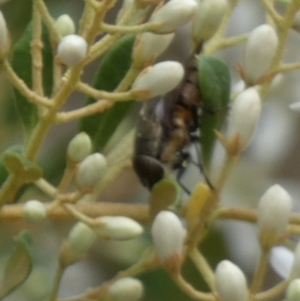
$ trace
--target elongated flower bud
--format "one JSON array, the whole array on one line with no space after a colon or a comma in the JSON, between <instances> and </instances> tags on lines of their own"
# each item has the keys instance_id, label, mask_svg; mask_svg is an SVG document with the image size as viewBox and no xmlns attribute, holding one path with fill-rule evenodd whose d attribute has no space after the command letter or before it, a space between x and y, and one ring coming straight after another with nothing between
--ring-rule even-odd
<instances>
[{"instance_id":1,"label":"elongated flower bud","mask_svg":"<svg viewBox=\"0 0 300 301\"><path fill-rule=\"evenodd\" d=\"M211 38L218 28L226 11L227 4L227 0L198 0L198 7L196 12L193 17L192 26L192 34L194 41L198 44L199 42L206 41Z\"/></svg>"},{"instance_id":2,"label":"elongated flower bud","mask_svg":"<svg viewBox=\"0 0 300 301\"><path fill-rule=\"evenodd\" d=\"M57 18L56 22L55 20L55 25L58 31L62 37L76 33L75 32L75 26L73 21L69 15L65 14Z\"/></svg>"},{"instance_id":3,"label":"elongated flower bud","mask_svg":"<svg viewBox=\"0 0 300 301\"><path fill-rule=\"evenodd\" d=\"M146 66L153 63L159 55L165 51L170 44L174 36L174 33L166 34L157 34L146 32L137 37L134 47L132 57L135 65L142 66Z\"/></svg>"},{"instance_id":4,"label":"elongated flower bud","mask_svg":"<svg viewBox=\"0 0 300 301\"><path fill-rule=\"evenodd\" d=\"M289 285L286 292L286 301L299 301L300 299L300 279L294 279Z\"/></svg>"},{"instance_id":5,"label":"elongated flower bud","mask_svg":"<svg viewBox=\"0 0 300 301\"><path fill-rule=\"evenodd\" d=\"M47 214L47 212L45 206L40 201L34 200L30 200L24 204L23 211L23 215L25 219L31 222L39 222L45 219Z\"/></svg>"},{"instance_id":6,"label":"elongated flower bud","mask_svg":"<svg viewBox=\"0 0 300 301\"><path fill-rule=\"evenodd\" d=\"M67 241L67 248L68 252L66 256L66 261L69 262L73 262L81 259L91 247L94 243L97 237L96 233L88 226L82 222L77 222L73 227L70 232Z\"/></svg>"},{"instance_id":7,"label":"elongated flower bud","mask_svg":"<svg viewBox=\"0 0 300 301\"><path fill-rule=\"evenodd\" d=\"M182 79L184 75L184 68L180 63L172 61L167 61L158 63L151 67L144 69L141 74L137 77L132 86L132 90L137 90L134 92L140 92L144 96L140 98L146 99L164 95L173 89L179 84Z\"/></svg>"},{"instance_id":8,"label":"elongated flower bud","mask_svg":"<svg viewBox=\"0 0 300 301\"><path fill-rule=\"evenodd\" d=\"M265 24L258 27L253 30L250 34L246 45L245 56L245 69L248 80L250 84L255 84L268 70L274 57L277 47L278 42L278 38L274 29L269 25Z\"/></svg>"},{"instance_id":9,"label":"elongated flower bud","mask_svg":"<svg viewBox=\"0 0 300 301\"><path fill-rule=\"evenodd\" d=\"M290 217L292 206L292 201L290 196L286 190L277 184L269 188L261 198L258 207L258 215L257 220L259 231L260 244L264 248L268 249L277 243L278 239L283 235L286 229Z\"/></svg>"},{"instance_id":10,"label":"elongated flower bud","mask_svg":"<svg viewBox=\"0 0 300 301\"><path fill-rule=\"evenodd\" d=\"M140 300L143 294L143 285L141 281L137 279L130 277L125 277L114 282L109 288L109 300L116 301L136 301Z\"/></svg>"},{"instance_id":11,"label":"elongated flower bud","mask_svg":"<svg viewBox=\"0 0 300 301\"><path fill-rule=\"evenodd\" d=\"M237 96L233 103L231 111L229 118L228 131L228 137L232 137L238 134L239 146L240 151L246 149L250 142L252 138L256 128L261 112L261 102L260 97L258 93L255 88L248 88Z\"/></svg>"},{"instance_id":12,"label":"elongated flower bud","mask_svg":"<svg viewBox=\"0 0 300 301\"><path fill-rule=\"evenodd\" d=\"M171 0L165 4L162 8L153 14L150 20L152 22L163 22L163 26L156 32L161 33L168 33L173 32L179 27L191 21L193 15L197 7L196 1L192 0L184 0L186 1L178 0Z\"/></svg>"},{"instance_id":13,"label":"elongated flower bud","mask_svg":"<svg viewBox=\"0 0 300 301\"><path fill-rule=\"evenodd\" d=\"M84 159L91 153L92 147L92 143L90 137L84 132L80 132L82 133L77 134L70 142L67 150L68 158L74 162L80 162Z\"/></svg>"},{"instance_id":14,"label":"elongated flower bud","mask_svg":"<svg viewBox=\"0 0 300 301\"><path fill-rule=\"evenodd\" d=\"M103 216L105 217L100 217L96 219L94 223L90 225L93 229L100 237L104 239L121 240L127 240L135 238L143 233L143 229L139 223L130 218L121 216Z\"/></svg>"},{"instance_id":15,"label":"elongated flower bud","mask_svg":"<svg viewBox=\"0 0 300 301\"><path fill-rule=\"evenodd\" d=\"M286 279L290 276L292 268L294 261L294 253L290 250L285 247L281 246L277 246L272 248L270 255L270 264L273 269L281 278Z\"/></svg>"},{"instance_id":16,"label":"elongated flower bud","mask_svg":"<svg viewBox=\"0 0 300 301\"><path fill-rule=\"evenodd\" d=\"M217 291L222 301L246 301L247 299L248 292L246 279L243 273L240 268L231 262L227 260L222 260L218 265L215 273L216 279L216 283Z\"/></svg>"},{"instance_id":17,"label":"elongated flower bud","mask_svg":"<svg viewBox=\"0 0 300 301\"><path fill-rule=\"evenodd\" d=\"M87 43L84 38L78 35L72 34L64 37L58 45L57 54L62 63L63 63L69 67L71 67L83 61L87 54Z\"/></svg>"},{"instance_id":18,"label":"elongated flower bud","mask_svg":"<svg viewBox=\"0 0 300 301\"><path fill-rule=\"evenodd\" d=\"M101 154L100 153L96 153L86 157L80 164L79 168L76 175L76 181L80 189L92 190L96 185L104 176L106 172L107 168L107 165L105 157Z\"/></svg>"},{"instance_id":19,"label":"elongated flower bud","mask_svg":"<svg viewBox=\"0 0 300 301\"><path fill-rule=\"evenodd\" d=\"M175 274L179 273L181 267L183 254L183 249L185 237L185 231L179 218L173 213L169 211L161 211L155 218L151 230L153 241L157 251L160 260L165 269L171 273Z\"/></svg>"}]
</instances>

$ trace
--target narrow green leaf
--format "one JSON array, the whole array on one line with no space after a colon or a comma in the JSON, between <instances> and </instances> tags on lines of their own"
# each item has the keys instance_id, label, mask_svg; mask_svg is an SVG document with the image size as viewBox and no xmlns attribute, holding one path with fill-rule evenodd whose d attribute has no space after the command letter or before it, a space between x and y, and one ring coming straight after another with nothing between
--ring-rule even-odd
<instances>
[{"instance_id":1,"label":"narrow green leaf","mask_svg":"<svg viewBox=\"0 0 300 301\"><path fill-rule=\"evenodd\" d=\"M22 155L22 152L20 146L14 146L3 153L2 158L5 167L9 173L16 175L22 184L33 182L42 177L43 171L41 167L35 163L30 161Z\"/></svg>"},{"instance_id":2,"label":"narrow green leaf","mask_svg":"<svg viewBox=\"0 0 300 301\"><path fill-rule=\"evenodd\" d=\"M16 239L16 245L14 250L7 262L5 266L3 279L0 284L0 298L1 300L21 285L29 276L32 269L32 259L28 247L28 237L29 233L26 231L20 233Z\"/></svg>"},{"instance_id":3,"label":"narrow green leaf","mask_svg":"<svg viewBox=\"0 0 300 301\"><path fill-rule=\"evenodd\" d=\"M155 184L151 192L150 198L149 201L149 211L150 209L149 215L151 220L153 220L158 213L163 210L167 209L169 206L174 205L178 201L180 193L180 190L176 181L169 179L164 179Z\"/></svg>"},{"instance_id":4,"label":"narrow green leaf","mask_svg":"<svg viewBox=\"0 0 300 301\"><path fill-rule=\"evenodd\" d=\"M201 134L200 138L200 142L202 149L202 155L205 166L209 166L216 137L214 130L220 130L227 112L228 104L230 100L230 74L228 66L224 62L217 58L212 56L200 56L198 62L198 78L201 94L204 104L203 112L200 117Z\"/></svg>"},{"instance_id":5,"label":"narrow green leaf","mask_svg":"<svg viewBox=\"0 0 300 301\"><path fill-rule=\"evenodd\" d=\"M117 87L129 69L131 64L131 57L132 49L135 38L135 36L130 35L124 37L103 57L95 78L93 87L101 90L112 91ZM129 100L128 102L116 103L112 108L105 112L93 115L82 119L79 131L84 131L90 136L94 144L94 148L98 150L103 148L120 123L126 115L134 102ZM90 97L86 101L86 105L93 103L97 100Z\"/></svg>"},{"instance_id":6,"label":"narrow green leaf","mask_svg":"<svg viewBox=\"0 0 300 301\"><path fill-rule=\"evenodd\" d=\"M14 45L13 50L13 54L12 65L14 70L17 74L26 84L30 89L32 86L32 57L31 53L32 31L32 23L30 23L25 30L22 36L18 42ZM18 90L14 89L16 106L24 127L27 134L30 133L38 121L38 117L36 105L29 102L26 98L22 96ZM43 47L42 53L43 57L43 82L45 94L48 96L51 94L52 84L52 71L53 57L48 33L44 26L42 35Z\"/></svg>"}]
</instances>

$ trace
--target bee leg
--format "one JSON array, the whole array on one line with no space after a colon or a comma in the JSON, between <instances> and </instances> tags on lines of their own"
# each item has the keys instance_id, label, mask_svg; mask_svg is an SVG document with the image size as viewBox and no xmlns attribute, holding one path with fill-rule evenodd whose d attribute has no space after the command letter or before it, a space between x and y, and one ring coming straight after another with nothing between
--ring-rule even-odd
<instances>
[{"instance_id":1,"label":"bee leg","mask_svg":"<svg viewBox=\"0 0 300 301\"><path fill-rule=\"evenodd\" d=\"M191 194L191 191L183 184L181 180L182 178L182 177L186 171L187 167L187 165L186 167L184 162L181 166L179 166L176 177L176 179L178 183L185 192L189 195ZM188 154L187 154L188 156L190 155Z\"/></svg>"},{"instance_id":2,"label":"bee leg","mask_svg":"<svg viewBox=\"0 0 300 301\"><path fill-rule=\"evenodd\" d=\"M199 167L200 171L203 176L205 180L205 181L210 188L210 189L215 190L214 186L210 180L207 176L205 171L204 168L202 161L201 155L201 151L199 141L199 137L197 136L192 136L192 142L195 147L197 156L197 161L199 162L195 162L191 161L191 163L192 163Z\"/></svg>"}]
</instances>

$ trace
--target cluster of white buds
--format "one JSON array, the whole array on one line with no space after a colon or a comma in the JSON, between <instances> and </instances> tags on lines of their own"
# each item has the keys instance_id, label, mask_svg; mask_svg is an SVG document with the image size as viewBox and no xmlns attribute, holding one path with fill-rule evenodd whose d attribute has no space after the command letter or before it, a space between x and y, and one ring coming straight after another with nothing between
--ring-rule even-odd
<instances>
[{"instance_id":1,"label":"cluster of white buds","mask_svg":"<svg viewBox=\"0 0 300 301\"><path fill-rule=\"evenodd\" d=\"M129 240L135 238L143 233L143 229L141 225L132 219L124 216L105 216L94 219L90 224L90 226L95 232L98 236L104 239L115 240Z\"/></svg>"},{"instance_id":2,"label":"cluster of white buds","mask_svg":"<svg viewBox=\"0 0 300 301\"><path fill-rule=\"evenodd\" d=\"M72 161L76 163L80 162L86 158L91 153L92 149L92 142L90 138L85 132L80 132L82 133L79 133L70 141L68 145L67 152L68 158Z\"/></svg>"},{"instance_id":3,"label":"cluster of white buds","mask_svg":"<svg viewBox=\"0 0 300 301\"><path fill-rule=\"evenodd\" d=\"M132 88L132 92L136 94L140 99L146 99L164 95L176 87L180 83L183 78L184 74L184 70L183 66L179 63L174 61L167 61L158 63L143 70L133 83Z\"/></svg>"},{"instance_id":4,"label":"cluster of white buds","mask_svg":"<svg viewBox=\"0 0 300 301\"><path fill-rule=\"evenodd\" d=\"M198 6L196 13L194 15L192 23L192 37L196 44L206 41L212 37L218 28L221 22L226 11L227 4L227 0L197 0Z\"/></svg>"},{"instance_id":5,"label":"cluster of white buds","mask_svg":"<svg viewBox=\"0 0 300 301\"><path fill-rule=\"evenodd\" d=\"M252 85L257 83L265 74L269 70L277 48L278 40L277 35L275 31L270 25L264 24L254 29L250 34L246 45L245 56L245 65L246 79L248 83Z\"/></svg>"},{"instance_id":6,"label":"cluster of white buds","mask_svg":"<svg viewBox=\"0 0 300 301\"><path fill-rule=\"evenodd\" d=\"M72 261L76 261L81 259L91 247L94 243L97 237L96 233L88 226L85 223L81 222L77 222L73 227L70 232L67 239L67 243L69 251L69 254L66 254L69 256L68 260L72 262Z\"/></svg>"},{"instance_id":7,"label":"cluster of white buds","mask_svg":"<svg viewBox=\"0 0 300 301\"><path fill-rule=\"evenodd\" d=\"M257 220L259 232L259 237L262 248L268 250L277 243L280 238L282 237L286 230L290 216L292 207L292 201L290 196L286 190L277 184L269 188L261 198L258 207L258 215Z\"/></svg>"},{"instance_id":8,"label":"cluster of white buds","mask_svg":"<svg viewBox=\"0 0 300 301\"><path fill-rule=\"evenodd\" d=\"M137 37L135 43L133 50L132 57L134 66L140 66L145 67L152 64L157 58L161 54L167 49L171 42L174 36L174 33L164 34L157 34L146 32Z\"/></svg>"},{"instance_id":9,"label":"cluster of white buds","mask_svg":"<svg viewBox=\"0 0 300 301\"><path fill-rule=\"evenodd\" d=\"M154 220L151 230L153 241L157 251L158 256L164 268L170 273L175 275L179 273L182 265L183 257L184 244L186 232L181 222L177 216L173 212L167 211L162 211L158 213Z\"/></svg>"},{"instance_id":10,"label":"cluster of white buds","mask_svg":"<svg viewBox=\"0 0 300 301\"><path fill-rule=\"evenodd\" d=\"M191 21L193 15L197 7L196 1L192 0L184 0L186 1L178 0L171 0L162 7L157 11L153 13L151 19L150 17L150 22L162 22L162 27L156 33L168 33L173 32L179 27Z\"/></svg>"},{"instance_id":11,"label":"cluster of white buds","mask_svg":"<svg viewBox=\"0 0 300 301\"><path fill-rule=\"evenodd\" d=\"M130 277L125 277L116 281L111 285L109 286L108 293L108 300L113 301L136 301L141 300L141 299L143 295L143 285L140 280Z\"/></svg>"},{"instance_id":12,"label":"cluster of white buds","mask_svg":"<svg viewBox=\"0 0 300 301\"><path fill-rule=\"evenodd\" d=\"M216 282L217 291L222 301L248 301L248 293L247 282L244 274L238 266L227 260L222 260L218 265L215 272Z\"/></svg>"},{"instance_id":13,"label":"cluster of white buds","mask_svg":"<svg viewBox=\"0 0 300 301\"><path fill-rule=\"evenodd\" d=\"M55 20L55 25L61 37L66 37L64 36L70 35L75 33L75 26L73 21L69 15L65 14L57 18L56 22Z\"/></svg>"},{"instance_id":14,"label":"cluster of white buds","mask_svg":"<svg viewBox=\"0 0 300 301\"><path fill-rule=\"evenodd\" d=\"M105 175L107 170L107 163L105 158L102 154L98 153L94 153L86 157L80 164L78 170L76 174L76 182L80 190L84 191L88 191L88 190L92 191L94 188Z\"/></svg>"},{"instance_id":15,"label":"cluster of white buds","mask_svg":"<svg viewBox=\"0 0 300 301\"><path fill-rule=\"evenodd\" d=\"M61 62L69 67L71 67L79 63L84 60L87 54L88 47L87 43L84 38L78 35L74 34L71 34L64 37L59 44L57 50L57 55Z\"/></svg>"},{"instance_id":16,"label":"cluster of white buds","mask_svg":"<svg viewBox=\"0 0 300 301\"><path fill-rule=\"evenodd\" d=\"M236 140L234 143L236 147L239 152L245 150L249 144L253 136L258 122L260 117L261 111L261 100L259 94L255 88L248 88L238 95L234 101L232 107L229 118L228 129L228 138Z\"/></svg>"},{"instance_id":17,"label":"cluster of white buds","mask_svg":"<svg viewBox=\"0 0 300 301\"><path fill-rule=\"evenodd\" d=\"M27 221L34 222L39 222L45 219L47 215L47 211L44 204L37 200L30 200L26 202L23 207L23 216Z\"/></svg>"},{"instance_id":18,"label":"cluster of white buds","mask_svg":"<svg viewBox=\"0 0 300 301\"><path fill-rule=\"evenodd\" d=\"M9 37L6 22L4 17L1 11L0 12L0 58L6 57L5 56L8 54L9 46L10 48Z\"/></svg>"}]
</instances>

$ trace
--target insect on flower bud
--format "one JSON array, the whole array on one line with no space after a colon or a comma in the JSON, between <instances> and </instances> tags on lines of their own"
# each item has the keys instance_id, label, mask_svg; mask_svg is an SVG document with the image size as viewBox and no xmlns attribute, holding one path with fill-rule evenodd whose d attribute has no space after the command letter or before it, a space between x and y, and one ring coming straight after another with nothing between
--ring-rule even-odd
<instances>
[{"instance_id":1,"label":"insect on flower bud","mask_svg":"<svg viewBox=\"0 0 300 301\"><path fill-rule=\"evenodd\" d=\"M68 158L74 162L80 162L84 159L91 153L92 147L92 143L90 137L84 132L80 132L82 133L77 134L70 142L67 150Z\"/></svg>"},{"instance_id":2,"label":"insect on flower bud","mask_svg":"<svg viewBox=\"0 0 300 301\"><path fill-rule=\"evenodd\" d=\"M173 32L179 27L191 21L191 19L197 7L197 3L193 0L184 0L186 1L178 0L172 0L167 2L164 6L152 15L150 22L162 22L163 26L156 32L161 33L168 33Z\"/></svg>"},{"instance_id":3,"label":"insect on flower bud","mask_svg":"<svg viewBox=\"0 0 300 301\"><path fill-rule=\"evenodd\" d=\"M81 222L77 222L73 227L70 232L67 241L72 254L71 253L72 257L73 260L80 259L90 248L94 243L97 237L96 233L88 226L85 223Z\"/></svg>"},{"instance_id":4,"label":"insect on flower bud","mask_svg":"<svg viewBox=\"0 0 300 301\"><path fill-rule=\"evenodd\" d=\"M130 277L125 277L123 278L118 280L113 283L109 288L109 300L120 301L136 301L140 300L143 294L143 285L141 281L137 279Z\"/></svg>"},{"instance_id":5,"label":"insect on flower bud","mask_svg":"<svg viewBox=\"0 0 300 301\"><path fill-rule=\"evenodd\" d=\"M88 189L92 190L101 179L103 178L105 174L107 169L107 165L105 157L101 154L99 153L94 153L94 154L87 156L80 164L76 177L76 181L80 189Z\"/></svg>"},{"instance_id":6,"label":"insect on flower bud","mask_svg":"<svg viewBox=\"0 0 300 301\"><path fill-rule=\"evenodd\" d=\"M245 69L248 81L252 84L258 83L258 81L268 70L274 57L277 47L278 42L278 38L274 29L270 25L264 24L254 29L250 34L246 45L245 54Z\"/></svg>"},{"instance_id":7,"label":"insect on flower bud","mask_svg":"<svg viewBox=\"0 0 300 301\"><path fill-rule=\"evenodd\" d=\"M27 202L26 202L23 207L23 217L27 220L31 222L39 222L46 218L47 212L45 206L39 201L35 200L31 200Z\"/></svg>"},{"instance_id":8,"label":"insect on flower bud","mask_svg":"<svg viewBox=\"0 0 300 301\"><path fill-rule=\"evenodd\" d=\"M216 283L217 291L222 301L247 301L248 292L246 279L243 273L240 268L231 262L227 260L222 260L218 265L215 272L216 279Z\"/></svg>"},{"instance_id":9,"label":"insect on flower bud","mask_svg":"<svg viewBox=\"0 0 300 301\"><path fill-rule=\"evenodd\" d=\"M227 4L227 0L198 0L198 7L196 12L193 17L192 26L192 35L195 42L198 43L202 41L206 41L211 38L218 28L226 11Z\"/></svg>"},{"instance_id":10,"label":"insect on flower bud","mask_svg":"<svg viewBox=\"0 0 300 301\"><path fill-rule=\"evenodd\" d=\"M69 15L65 14L64 14L57 18L56 22L55 20L55 25L58 31L62 37L76 33L75 32L75 26L73 21Z\"/></svg>"},{"instance_id":11,"label":"insect on flower bud","mask_svg":"<svg viewBox=\"0 0 300 301\"><path fill-rule=\"evenodd\" d=\"M6 54L7 54L9 47L9 43L8 32L6 22L4 17L1 11L0 12L0 44L1 56L3 56Z\"/></svg>"},{"instance_id":12,"label":"insect on flower bud","mask_svg":"<svg viewBox=\"0 0 300 301\"><path fill-rule=\"evenodd\" d=\"M81 62L86 57L87 53L87 47L88 47L87 43L84 38L78 35L72 34L64 37L58 45L57 54L62 63L66 64L69 68Z\"/></svg>"},{"instance_id":13,"label":"insect on flower bud","mask_svg":"<svg viewBox=\"0 0 300 301\"><path fill-rule=\"evenodd\" d=\"M164 62L158 63L153 66L144 69L134 82L132 86L132 90L138 90L135 92L144 92L144 99L152 98L157 96L161 96L165 94L173 89L179 84L182 79L184 75L184 70L183 66L179 63L174 61L166 61Z\"/></svg>"},{"instance_id":14,"label":"insect on flower bud","mask_svg":"<svg viewBox=\"0 0 300 301\"><path fill-rule=\"evenodd\" d=\"M239 147L240 151L245 150L249 144L252 138L254 133L260 116L261 110L261 100L259 95L255 88L248 88L237 96L233 103L231 111L229 118L228 131L228 137L231 138L238 134L239 143Z\"/></svg>"},{"instance_id":15,"label":"insect on flower bud","mask_svg":"<svg viewBox=\"0 0 300 301\"><path fill-rule=\"evenodd\" d=\"M174 36L174 33L166 34L157 34L146 32L137 37L134 47L133 51L132 58L135 64L139 66L146 66L153 63L159 55L165 51L170 44Z\"/></svg>"},{"instance_id":16,"label":"insect on flower bud","mask_svg":"<svg viewBox=\"0 0 300 301\"><path fill-rule=\"evenodd\" d=\"M93 229L100 237L104 239L121 240L127 240L135 238L143 233L143 229L141 225L132 219L127 217L119 216L104 216L96 219L93 224L90 225Z\"/></svg>"},{"instance_id":17,"label":"insect on flower bud","mask_svg":"<svg viewBox=\"0 0 300 301\"><path fill-rule=\"evenodd\" d=\"M167 271L173 274L179 273L181 267L183 256L183 251L185 236L185 231L180 220L173 212L167 211L162 211L158 213L154 220L151 230L153 241L157 251L158 256L162 264Z\"/></svg>"},{"instance_id":18,"label":"insect on flower bud","mask_svg":"<svg viewBox=\"0 0 300 301\"><path fill-rule=\"evenodd\" d=\"M286 301L299 301L300 299L300 279L294 279L289 285L286 292Z\"/></svg>"},{"instance_id":19,"label":"insect on flower bud","mask_svg":"<svg viewBox=\"0 0 300 301\"><path fill-rule=\"evenodd\" d=\"M269 188L261 198L258 207L258 215L257 220L259 231L260 244L264 249L268 249L278 242L278 240L284 233L288 224L291 212L292 206L292 201L290 196L286 190L277 184Z\"/></svg>"}]
</instances>

